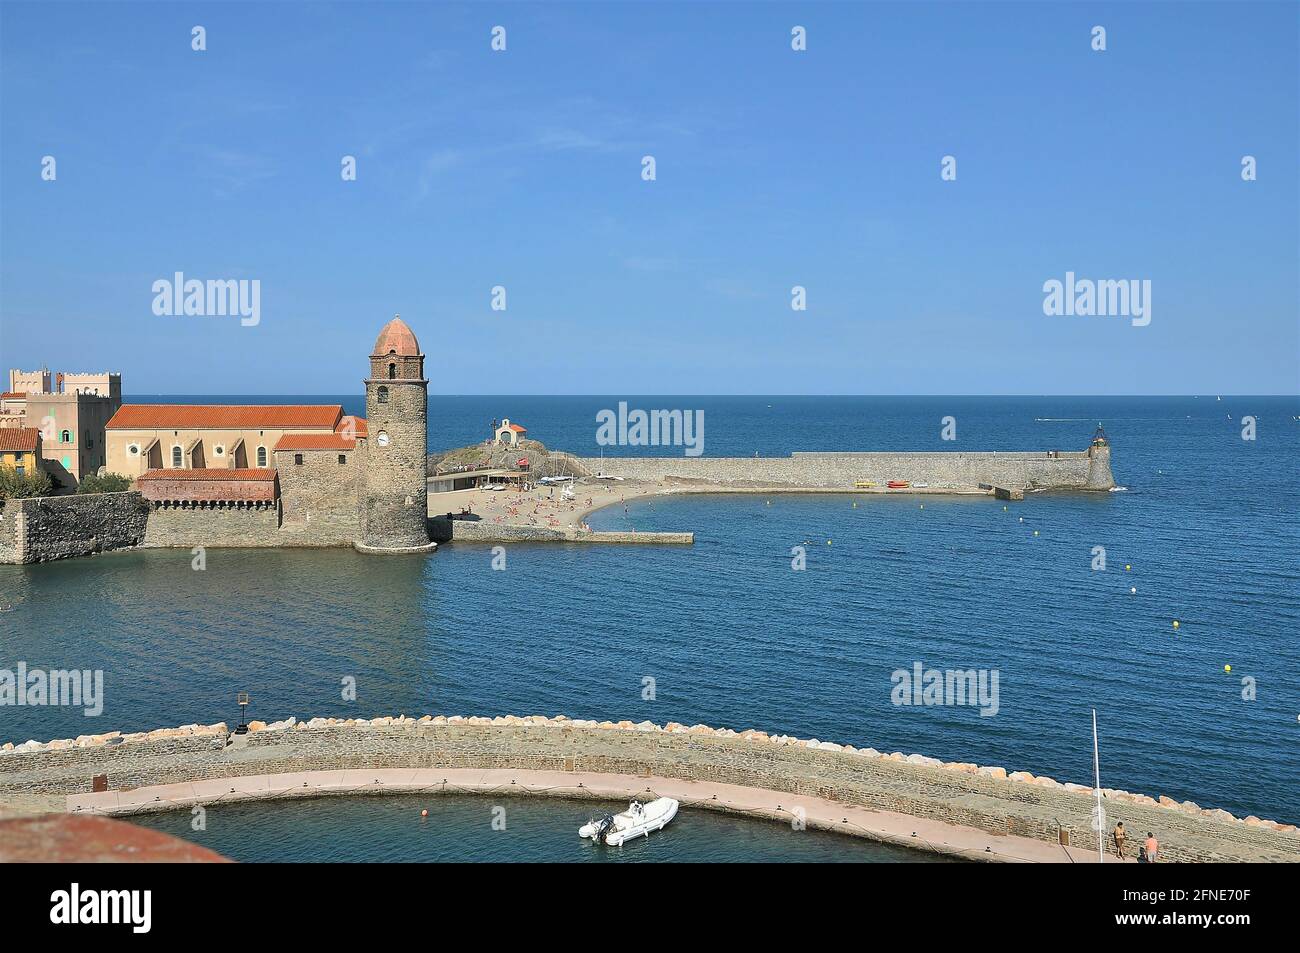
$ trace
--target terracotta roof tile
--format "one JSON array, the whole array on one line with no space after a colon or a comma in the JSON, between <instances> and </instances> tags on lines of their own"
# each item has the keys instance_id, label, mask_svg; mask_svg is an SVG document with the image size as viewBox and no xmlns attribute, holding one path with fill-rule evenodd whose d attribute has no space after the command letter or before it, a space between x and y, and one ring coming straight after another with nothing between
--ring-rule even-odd
<instances>
[{"instance_id":1,"label":"terracotta roof tile","mask_svg":"<svg viewBox=\"0 0 1300 953\"><path fill-rule=\"evenodd\" d=\"M11 399L25 399L28 395L24 392L19 392L9 391L7 392L0 393L0 399L10 400Z\"/></svg>"},{"instance_id":2,"label":"terracotta roof tile","mask_svg":"<svg viewBox=\"0 0 1300 953\"><path fill-rule=\"evenodd\" d=\"M353 432L356 437L368 437L368 426L367 419L363 417L345 415L340 420L335 429L336 431L342 433L347 426L351 421Z\"/></svg>"},{"instance_id":3,"label":"terracotta roof tile","mask_svg":"<svg viewBox=\"0 0 1300 953\"><path fill-rule=\"evenodd\" d=\"M305 450L354 450L357 442L338 433L319 433L317 434L288 434L281 436L273 448L274 452Z\"/></svg>"},{"instance_id":4,"label":"terracotta roof tile","mask_svg":"<svg viewBox=\"0 0 1300 953\"><path fill-rule=\"evenodd\" d=\"M120 408L105 427L110 430L139 429L266 429L317 428L333 430L342 416L342 407L338 405L211 405L128 404Z\"/></svg>"},{"instance_id":5,"label":"terracotta roof tile","mask_svg":"<svg viewBox=\"0 0 1300 953\"><path fill-rule=\"evenodd\" d=\"M35 428L17 428L8 427L0 429L0 451L9 452L35 452L39 441L40 431Z\"/></svg>"},{"instance_id":6,"label":"terracotta roof tile","mask_svg":"<svg viewBox=\"0 0 1300 953\"><path fill-rule=\"evenodd\" d=\"M520 425L512 423L507 425L507 429L517 433L521 433L526 432L526 428Z\"/></svg>"}]
</instances>

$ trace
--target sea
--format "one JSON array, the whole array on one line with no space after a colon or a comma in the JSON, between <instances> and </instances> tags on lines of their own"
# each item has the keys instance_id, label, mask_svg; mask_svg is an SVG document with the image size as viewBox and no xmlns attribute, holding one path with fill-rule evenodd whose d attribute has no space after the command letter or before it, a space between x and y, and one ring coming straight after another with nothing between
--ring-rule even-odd
<instances>
[{"instance_id":1,"label":"sea","mask_svg":"<svg viewBox=\"0 0 1300 953\"><path fill-rule=\"evenodd\" d=\"M207 550L205 570L195 571L189 550L130 551L0 571L0 667L103 669L106 683L102 715L66 708L0 707L0 742L237 719L236 692L251 693L251 718L514 713L750 728L1018 770L1091 785L1095 710L1102 785L1293 823L1300 822L1300 572L1296 503L1300 482L1300 398L1228 395L1168 397L429 396L430 451L483 441L493 421L507 416L549 447L590 455L681 455L683 447L603 447L596 443L597 414L617 408L703 411L705 456L781 455L796 450L1083 450L1100 424L1111 444L1116 490L1102 493L1030 493L1022 503L974 497L815 495L697 495L627 500L588 519L595 529L693 530L693 547L510 545L501 571L486 545L450 544L427 556L376 558L345 550ZM995 704L899 704L899 674L921 670L978 670L997 688ZM361 397L136 396L130 402L339 402L349 413L365 413ZM348 806L322 803L312 809L347 826Z\"/></svg>"}]
</instances>

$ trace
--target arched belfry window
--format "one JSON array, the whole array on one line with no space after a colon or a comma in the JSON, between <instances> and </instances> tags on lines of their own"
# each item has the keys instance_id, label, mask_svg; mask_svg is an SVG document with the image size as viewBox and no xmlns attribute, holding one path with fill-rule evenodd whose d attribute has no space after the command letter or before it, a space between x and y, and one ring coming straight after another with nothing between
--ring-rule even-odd
<instances>
[{"instance_id":1,"label":"arched belfry window","mask_svg":"<svg viewBox=\"0 0 1300 953\"><path fill-rule=\"evenodd\" d=\"M377 390L377 399L379 403L387 403L389 398L388 387L380 385Z\"/></svg>"},{"instance_id":2,"label":"arched belfry window","mask_svg":"<svg viewBox=\"0 0 1300 953\"><path fill-rule=\"evenodd\" d=\"M391 362L388 366L388 379L396 379L396 364Z\"/></svg>"},{"instance_id":3,"label":"arched belfry window","mask_svg":"<svg viewBox=\"0 0 1300 953\"><path fill-rule=\"evenodd\" d=\"M65 443L71 443L71 438L70 431L66 429L62 431L61 436L60 442Z\"/></svg>"}]
</instances>

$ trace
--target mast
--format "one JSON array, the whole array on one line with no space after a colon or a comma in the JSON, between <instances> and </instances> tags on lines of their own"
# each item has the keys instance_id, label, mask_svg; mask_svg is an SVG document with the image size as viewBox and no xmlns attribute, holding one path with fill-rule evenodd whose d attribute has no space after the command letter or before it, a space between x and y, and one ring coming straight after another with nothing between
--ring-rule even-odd
<instances>
[{"instance_id":1,"label":"mast","mask_svg":"<svg viewBox=\"0 0 1300 953\"><path fill-rule=\"evenodd\" d=\"M1101 805L1102 796L1100 783L1099 766L1099 754L1096 711L1094 707L1092 711L1092 721L1094 752L1094 774L1098 824L1098 863L1104 863L1104 854L1103 845L1105 820Z\"/></svg>"}]
</instances>

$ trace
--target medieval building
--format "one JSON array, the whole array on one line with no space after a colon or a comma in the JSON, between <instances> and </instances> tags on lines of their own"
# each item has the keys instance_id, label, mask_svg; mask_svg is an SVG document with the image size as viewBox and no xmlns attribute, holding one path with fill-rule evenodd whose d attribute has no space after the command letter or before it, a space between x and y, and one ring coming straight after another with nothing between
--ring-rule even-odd
<instances>
[{"instance_id":1,"label":"medieval building","mask_svg":"<svg viewBox=\"0 0 1300 953\"><path fill-rule=\"evenodd\" d=\"M411 329L397 316L382 329L370 356L370 375L365 379L366 418L347 416L339 405L124 405L106 425L109 470L131 476L150 508L145 544L181 546L353 546L367 553L409 553L433 550L427 527L427 382L423 373L424 356Z\"/></svg>"}]
</instances>

